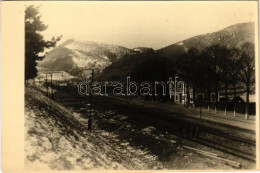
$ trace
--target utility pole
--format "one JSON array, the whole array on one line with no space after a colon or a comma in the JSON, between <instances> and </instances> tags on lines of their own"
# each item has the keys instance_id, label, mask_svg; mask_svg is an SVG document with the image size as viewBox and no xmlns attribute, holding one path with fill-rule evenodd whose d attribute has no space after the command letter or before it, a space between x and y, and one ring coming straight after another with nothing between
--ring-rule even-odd
<instances>
[{"instance_id":1,"label":"utility pole","mask_svg":"<svg viewBox=\"0 0 260 173\"><path fill-rule=\"evenodd\" d=\"M94 79L94 69L82 69L84 70L91 71L91 78L90 93L90 105L89 116L88 125L88 129L91 133L92 127L92 108L93 100L92 87Z\"/></svg>"},{"instance_id":2,"label":"utility pole","mask_svg":"<svg viewBox=\"0 0 260 173\"><path fill-rule=\"evenodd\" d=\"M200 104L200 124L202 120L202 97L199 98ZM200 93L202 93L202 89L200 87Z\"/></svg>"},{"instance_id":3,"label":"utility pole","mask_svg":"<svg viewBox=\"0 0 260 173\"><path fill-rule=\"evenodd\" d=\"M183 80L183 96L184 106L184 108L186 104L185 103L185 84Z\"/></svg>"},{"instance_id":4,"label":"utility pole","mask_svg":"<svg viewBox=\"0 0 260 173\"><path fill-rule=\"evenodd\" d=\"M132 72L133 74L132 70L133 72L133 60L131 62L131 66L130 77L132 77ZM132 102L132 95L130 94L131 103L130 101L131 104ZM131 59L133 59L133 57L131 55ZM129 87L129 91L130 93L130 88ZM126 88L127 88L127 87L126 86ZM127 93L126 94L127 96Z\"/></svg>"},{"instance_id":5,"label":"utility pole","mask_svg":"<svg viewBox=\"0 0 260 173\"><path fill-rule=\"evenodd\" d=\"M88 125L88 129L91 133L92 127L92 106L93 100L92 87L94 76L94 69L91 69L92 73L91 81L90 96L90 111Z\"/></svg>"},{"instance_id":6,"label":"utility pole","mask_svg":"<svg viewBox=\"0 0 260 173\"><path fill-rule=\"evenodd\" d=\"M200 97L200 121L201 123L202 115L202 102Z\"/></svg>"},{"instance_id":7,"label":"utility pole","mask_svg":"<svg viewBox=\"0 0 260 173\"><path fill-rule=\"evenodd\" d=\"M52 72L51 74L51 97L53 100L53 91L52 78Z\"/></svg>"},{"instance_id":8,"label":"utility pole","mask_svg":"<svg viewBox=\"0 0 260 173\"><path fill-rule=\"evenodd\" d=\"M53 73L61 73L63 77L63 72L49 72L47 73L46 74L46 85L47 91L47 95L49 95L48 92L47 77L47 75L50 74L51 76L50 87L51 85L51 98L54 99L53 85L52 80Z\"/></svg>"}]
</instances>

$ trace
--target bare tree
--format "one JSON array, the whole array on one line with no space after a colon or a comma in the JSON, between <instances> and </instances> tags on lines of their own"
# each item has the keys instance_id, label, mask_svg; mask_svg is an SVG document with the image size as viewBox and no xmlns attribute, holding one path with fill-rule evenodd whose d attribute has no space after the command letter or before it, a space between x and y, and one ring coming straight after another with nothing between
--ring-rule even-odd
<instances>
[{"instance_id":1,"label":"bare tree","mask_svg":"<svg viewBox=\"0 0 260 173\"><path fill-rule=\"evenodd\" d=\"M232 87L233 91L233 98L235 99L237 95L237 87L239 84L239 72L241 68L240 57L240 51L237 49L235 48L231 50L230 63L230 76L229 74L230 79L230 83ZM236 116L236 100L234 100L234 116Z\"/></svg>"},{"instance_id":2,"label":"bare tree","mask_svg":"<svg viewBox=\"0 0 260 173\"><path fill-rule=\"evenodd\" d=\"M246 97L246 104L245 119L249 119L249 96L255 83L255 49L253 44L248 42L247 42L243 44L241 48L241 55L240 60L242 67L239 74L240 74L240 78L245 87Z\"/></svg>"},{"instance_id":3,"label":"bare tree","mask_svg":"<svg viewBox=\"0 0 260 173\"><path fill-rule=\"evenodd\" d=\"M221 45L213 45L209 47L205 50L206 52L207 58L209 59L210 63L210 67L213 73L214 84L215 100L215 113L219 112L217 111L218 97L221 78L220 76L221 70L220 64L220 59L227 56L227 49L224 47L219 46Z\"/></svg>"},{"instance_id":4,"label":"bare tree","mask_svg":"<svg viewBox=\"0 0 260 173\"><path fill-rule=\"evenodd\" d=\"M199 56L200 53L199 52L196 48L192 48L178 57L178 60L176 64L178 74L181 78L184 82L185 80L186 86L187 96L186 105L190 106L190 95L189 91L191 84L193 87L193 91L196 86L197 88L197 83L198 77L203 77L200 75L196 75L199 71L200 70L204 68L200 68L201 62L201 60ZM193 96L193 101L195 98L195 93Z\"/></svg>"},{"instance_id":5,"label":"bare tree","mask_svg":"<svg viewBox=\"0 0 260 173\"><path fill-rule=\"evenodd\" d=\"M232 62L231 59L231 53L230 49L224 48L223 46L222 51L222 57L218 59L219 71L221 81L224 85L225 95L225 115L227 115L227 111L228 97L228 87L230 83L230 70L231 70L230 66Z\"/></svg>"}]
</instances>

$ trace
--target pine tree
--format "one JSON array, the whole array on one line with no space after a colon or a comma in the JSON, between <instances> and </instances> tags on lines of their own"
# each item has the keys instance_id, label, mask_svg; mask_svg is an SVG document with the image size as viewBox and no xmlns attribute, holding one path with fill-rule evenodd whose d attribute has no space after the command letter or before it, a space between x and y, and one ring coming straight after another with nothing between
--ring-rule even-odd
<instances>
[{"instance_id":1,"label":"pine tree","mask_svg":"<svg viewBox=\"0 0 260 173\"><path fill-rule=\"evenodd\" d=\"M56 42L60 40L61 36L56 38L53 37L52 40L48 41L44 40L43 35L41 35L41 32L47 29L47 25L44 24L41 20L41 16L39 13L38 7L32 5L27 7L26 6L25 15L25 80L32 79L37 76L37 72L38 72L36 67L37 65L37 61L41 60L45 57L44 54L45 49L52 48L50 47L55 47L56 43ZM42 53L42 55L39 54Z\"/></svg>"}]
</instances>

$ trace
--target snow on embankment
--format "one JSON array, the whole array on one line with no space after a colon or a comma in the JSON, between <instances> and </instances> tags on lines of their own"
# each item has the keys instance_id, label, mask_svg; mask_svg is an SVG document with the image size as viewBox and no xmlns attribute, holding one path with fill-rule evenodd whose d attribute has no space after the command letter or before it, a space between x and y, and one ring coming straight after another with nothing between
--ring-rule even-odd
<instances>
[{"instance_id":1,"label":"snow on embankment","mask_svg":"<svg viewBox=\"0 0 260 173\"><path fill-rule=\"evenodd\" d=\"M26 168L33 170L53 169L58 170L70 169L77 170L100 169L157 169L161 167L156 156L152 155L145 151L142 151L131 146L126 142L124 146L114 141L118 141L117 136L107 132L94 131L90 133L86 131L86 122L82 120L72 112L71 112L61 105L45 96L38 88L32 87L27 87L25 97L26 104L25 107L25 159Z\"/></svg>"}]
</instances>

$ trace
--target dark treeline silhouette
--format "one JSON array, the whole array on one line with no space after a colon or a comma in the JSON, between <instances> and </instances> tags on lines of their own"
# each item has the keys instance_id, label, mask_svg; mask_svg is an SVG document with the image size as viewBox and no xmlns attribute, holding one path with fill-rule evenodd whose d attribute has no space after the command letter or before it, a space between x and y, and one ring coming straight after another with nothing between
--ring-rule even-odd
<instances>
[{"instance_id":1,"label":"dark treeline silhouette","mask_svg":"<svg viewBox=\"0 0 260 173\"><path fill-rule=\"evenodd\" d=\"M237 98L237 89L239 86L244 88L246 93L246 111L245 118L248 119L249 103L249 95L253 90L255 77L254 70L254 44L246 42L242 45L240 49L235 48L229 49L229 48L217 45L213 45L200 52L197 49L193 48L179 56L176 64L176 68L178 73L181 77L187 84L187 91L190 84L192 85L195 90L201 90L206 88L208 96L208 108L210 108L210 97L211 89L213 89L215 93L215 97L218 98L218 94L220 89L224 90L225 110L225 114L227 110L228 98L228 89L233 87L233 98ZM217 112L217 106L219 100L215 99L215 112ZM189 99L187 99L187 104L189 104Z\"/></svg>"},{"instance_id":2,"label":"dark treeline silhouette","mask_svg":"<svg viewBox=\"0 0 260 173\"><path fill-rule=\"evenodd\" d=\"M233 101L237 96L237 90L243 88L246 93L246 105L245 118L248 119L249 107L249 95L254 89L255 76L254 71L254 46L252 43L246 42L239 48L229 48L218 45L213 45L201 51L197 50L196 48L192 48L177 57L171 59L165 57L159 53L155 53L149 58L135 66L131 75L133 79L140 82L144 81L148 81L152 83L155 81L168 81L169 78L178 75L186 84L187 97L186 101L186 105L190 105L190 98L189 88L193 86L193 94L196 92L200 92L206 89L208 97L207 98L208 110L211 106L210 95L213 91L215 94L215 98L218 98L219 90L224 91L225 114L227 110L228 101L228 90L233 89ZM218 99L214 99L214 107L216 113L217 111Z\"/></svg>"},{"instance_id":3,"label":"dark treeline silhouette","mask_svg":"<svg viewBox=\"0 0 260 173\"><path fill-rule=\"evenodd\" d=\"M154 101L155 81L160 82L162 82L161 81L165 83L176 73L175 70L173 61L170 59L157 53L153 52L148 59L136 65L134 69L133 70L131 75L136 82L143 83L141 82L147 81L151 83L153 98ZM158 92L161 98L161 99L165 100L170 97L169 96L169 91L168 93L167 91L165 96L163 96L163 89L162 85L158 84L156 91ZM167 84L165 90L168 91L169 89Z\"/></svg>"}]
</instances>

